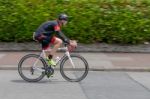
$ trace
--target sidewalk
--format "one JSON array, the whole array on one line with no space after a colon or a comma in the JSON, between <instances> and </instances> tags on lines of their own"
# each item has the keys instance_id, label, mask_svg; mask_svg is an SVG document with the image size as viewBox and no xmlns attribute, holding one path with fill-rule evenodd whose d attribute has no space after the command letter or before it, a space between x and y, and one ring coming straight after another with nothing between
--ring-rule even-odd
<instances>
[{"instance_id":1,"label":"sidewalk","mask_svg":"<svg viewBox=\"0 0 150 99\"><path fill-rule=\"evenodd\" d=\"M79 52L81 53L76 53L82 55L87 60L89 64L90 70L95 71L150 71L150 53L101 53L103 52L95 53L83 53ZM23 52L0 52L0 70L16 70L17 68L18 63L21 58L22 57L27 54L32 53L36 53L38 54L40 52L25 52L21 51ZM60 56L63 53L59 53ZM58 65L57 67L59 67Z\"/></svg>"},{"instance_id":2,"label":"sidewalk","mask_svg":"<svg viewBox=\"0 0 150 99\"><path fill-rule=\"evenodd\" d=\"M89 64L90 68L90 70L112 71L150 71L150 44L132 45L119 45L111 44L113 45L103 43L100 43L96 44L79 44L78 47L75 51L77 53L85 57L87 60ZM0 68L1 70L13 69L17 69L17 65L20 59L25 55L29 53L39 53L41 47L39 46L41 45L36 42L24 43L2 43L1 41L0 46Z\"/></svg>"}]
</instances>

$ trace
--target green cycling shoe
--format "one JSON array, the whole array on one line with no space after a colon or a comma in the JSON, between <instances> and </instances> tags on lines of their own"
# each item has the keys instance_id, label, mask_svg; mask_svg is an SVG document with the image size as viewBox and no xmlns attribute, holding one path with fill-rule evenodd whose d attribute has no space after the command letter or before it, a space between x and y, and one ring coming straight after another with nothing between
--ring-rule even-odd
<instances>
[{"instance_id":1,"label":"green cycling shoe","mask_svg":"<svg viewBox=\"0 0 150 99\"><path fill-rule=\"evenodd\" d=\"M46 60L49 66L56 66L56 62L52 59L50 59L46 58Z\"/></svg>"}]
</instances>

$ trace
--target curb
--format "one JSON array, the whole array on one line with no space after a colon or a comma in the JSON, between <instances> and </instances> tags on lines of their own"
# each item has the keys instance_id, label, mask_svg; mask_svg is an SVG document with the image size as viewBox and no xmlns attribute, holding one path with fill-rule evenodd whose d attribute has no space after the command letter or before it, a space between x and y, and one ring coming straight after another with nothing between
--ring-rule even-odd
<instances>
[{"instance_id":1,"label":"curb","mask_svg":"<svg viewBox=\"0 0 150 99\"><path fill-rule=\"evenodd\" d=\"M89 71L107 71L114 72L112 71L125 72L150 72L150 68L89 68ZM0 67L0 70L18 70L18 68L16 67ZM59 68L56 68L56 70L59 70Z\"/></svg>"},{"instance_id":2,"label":"curb","mask_svg":"<svg viewBox=\"0 0 150 99\"><path fill-rule=\"evenodd\" d=\"M140 69L132 68L134 69L128 68L112 68L102 69L98 69L92 68L88 71L107 71L114 72L112 71L121 72L150 72L150 68L146 69L142 68Z\"/></svg>"}]
</instances>

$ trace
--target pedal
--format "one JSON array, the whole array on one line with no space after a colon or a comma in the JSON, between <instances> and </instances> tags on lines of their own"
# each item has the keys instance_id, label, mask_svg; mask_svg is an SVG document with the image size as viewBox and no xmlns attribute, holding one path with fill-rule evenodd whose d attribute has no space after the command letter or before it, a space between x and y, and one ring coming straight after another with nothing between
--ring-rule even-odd
<instances>
[{"instance_id":1,"label":"pedal","mask_svg":"<svg viewBox=\"0 0 150 99\"><path fill-rule=\"evenodd\" d=\"M54 77L52 76L54 73L54 69L50 67L46 68L45 72L45 76L46 74L48 78L50 77Z\"/></svg>"}]
</instances>

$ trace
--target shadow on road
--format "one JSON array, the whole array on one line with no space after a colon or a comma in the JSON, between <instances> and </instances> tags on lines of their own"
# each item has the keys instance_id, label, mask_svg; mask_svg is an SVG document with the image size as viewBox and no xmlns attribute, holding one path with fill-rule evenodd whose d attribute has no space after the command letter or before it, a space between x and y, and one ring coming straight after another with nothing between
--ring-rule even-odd
<instances>
[{"instance_id":1,"label":"shadow on road","mask_svg":"<svg viewBox=\"0 0 150 99\"><path fill-rule=\"evenodd\" d=\"M71 83L78 83L76 82L71 82L58 80L54 79L56 80L53 79L51 80L42 80L38 82L28 82L24 80L11 80L11 82L16 83L28 83L41 84L61 84L68 83L66 84Z\"/></svg>"}]
</instances>

